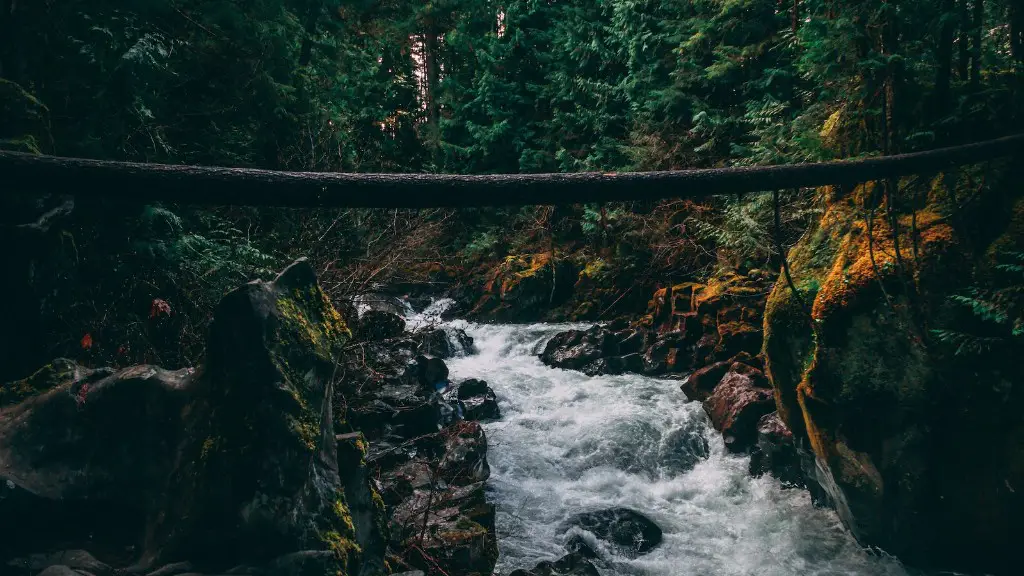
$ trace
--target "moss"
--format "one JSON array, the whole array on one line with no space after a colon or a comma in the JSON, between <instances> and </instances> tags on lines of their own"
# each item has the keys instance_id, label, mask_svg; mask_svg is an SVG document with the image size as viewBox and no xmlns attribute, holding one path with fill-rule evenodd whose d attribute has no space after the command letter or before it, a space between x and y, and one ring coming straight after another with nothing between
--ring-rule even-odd
<instances>
[{"instance_id":1,"label":"moss","mask_svg":"<svg viewBox=\"0 0 1024 576\"><path fill-rule=\"evenodd\" d=\"M0 407L16 404L26 399L51 390L68 383L74 379L76 365L68 359L57 359L41 368L26 378L6 383L0 386Z\"/></svg>"}]
</instances>

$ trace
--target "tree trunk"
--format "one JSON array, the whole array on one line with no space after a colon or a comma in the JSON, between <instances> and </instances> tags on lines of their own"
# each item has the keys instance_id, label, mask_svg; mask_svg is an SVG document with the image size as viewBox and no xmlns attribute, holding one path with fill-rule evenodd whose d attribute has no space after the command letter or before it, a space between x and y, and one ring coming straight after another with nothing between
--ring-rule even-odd
<instances>
[{"instance_id":1,"label":"tree trunk","mask_svg":"<svg viewBox=\"0 0 1024 576\"><path fill-rule=\"evenodd\" d=\"M958 78L962 83L968 81L969 63L969 50L970 42L969 38L970 26L969 9L968 4L969 0L960 0L958 8L958 20L959 28L957 45L958 49L958 62L957 66Z\"/></svg>"},{"instance_id":2,"label":"tree trunk","mask_svg":"<svg viewBox=\"0 0 1024 576\"><path fill-rule=\"evenodd\" d=\"M130 163L65 158L0 151L0 180L4 194L37 194L72 191L76 196L119 200L127 202L167 201L184 204L316 207L373 207L396 208L538 205L555 205L615 201L644 201L671 198L705 198L713 195L736 194L778 189L805 188L875 181L918 173L933 173L958 165L976 163L1024 151L1024 134L925 152L824 163L637 173L593 173L486 175L360 174L296 172Z\"/></svg>"},{"instance_id":3,"label":"tree trunk","mask_svg":"<svg viewBox=\"0 0 1024 576\"><path fill-rule=\"evenodd\" d=\"M439 120L438 91L439 75L437 54L438 48L438 37L432 23L424 34L423 47L423 57L425 80L425 100L430 138L435 146L439 138L439 131L438 124Z\"/></svg>"},{"instance_id":4,"label":"tree trunk","mask_svg":"<svg viewBox=\"0 0 1024 576\"><path fill-rule=\"evenodd\" d=\"M798 32L799 26L799 0L793 0L792 7L792 31L794 35Z\"/></svg>"},{"instance_id":5,"label":"tree trunk","mask_svg":"<svg viewBox=\"0 0 1024 576\"><path fill-rule=\"evenodd\" d=\"M321 11L321 0L310 0L304 24L305 34L301 48L299 62L299 67L305 67L310 63L313 43L318 17Z\"/></svg>"},{"instance_id":6,"label":"tree trunk","mask_svg":"<svg viewBox=\"0 0 1024 576\"><path fill-rule=\"evenodd\" d=\"M1011 54L1018 65L1024 64L1024 0L1010 0L1010 48Z\"/></svg>"},{"instance_id":7,"label":"tree trunk","mask_svg":"<svg viewBox=\"0 0 1024 576\"><path fill-rule=\"evenodd\" d=\"M980 86L981 62L983 52L982 47L984 20L984 0L973 0L973 14L971 24L971 64L970 81L972 92L976 92Z\"/></svg>"},{"instance_id":8,"label":"tree trunk","mask_svg":"<svg viewBox=\"0 0 1024 576\"><path fill-rule=\"evenodd\" d=\"M949 106L953 47L955 0L943 0L941 6L941 29L937 49L937 65L935 79L935 90L933 116L933 121L937 121L946 115Z\"/></svg>"}]
</instances>

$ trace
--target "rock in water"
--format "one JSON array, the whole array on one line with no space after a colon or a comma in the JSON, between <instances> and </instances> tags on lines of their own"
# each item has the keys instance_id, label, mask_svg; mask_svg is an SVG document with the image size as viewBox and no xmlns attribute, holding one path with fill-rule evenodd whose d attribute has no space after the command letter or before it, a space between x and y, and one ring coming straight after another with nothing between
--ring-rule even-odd
<instances>
[{"instance_id":1,"label":"rock in water","mask_svg":"<svg viewBox=\"0 0 1024 576\"><path fill-rule=\"evenodd\" d=\"M500 412L495 393L484 380L469 379L460 384L457 391L457 399L463 403L465 411L464 417L469 420L483 420L500 418Z\"/></svg>"},{"instance_id":2,"label":"rock in water","mask_svg":"<svg viewBox=\"0 0 1024 576\"><path fill-rule=\"evenodd\" d=\"M662 530L652 521L638 512L625 508L613 508L579 514L570 519L567 524L567 528L575 527L590 532L597 538L610 543L627 556L634 557L647 553L662 541Z\"/></svg>"},{"instance_id":3,"label":"rock in water","mask_svg":"<svg viewBox=\"0 0 1024 576\"><path fill-rule=\"evenodd\" d=\"M421 331L415 334L414 338L418 343L418 350L420 354L431 356L444 359L468 353L473 350L473 339L463 329L449 328L434 328Z\"/></svg>"},{"instance_id":4,"label":"rock in water","mask_svg":"<svg viewBox=\"0 0 1024 576\"><path fill-rule=\"evenodd\" d=\"M600 574L591 562L580 554L573 553L563 557L555 562L547 561L543 561L539 563L531 570L517 570L512 572L509 576L600 576Z\"/></svg>"},{"instance_id":5,"label":"rock in water","mask_svg":"<svg viewBox=\"0 0 1024 576\"><path fill-rule=\"evenodd\" d=\"M784 483L794 485L803 485L804 481L801 465L801 459L795 443L793 435L775 411L759 419L757 430L757 444L751 456L749 467L750 473L755 476L760 476L767 473L777 478Z\"/></svg>"},{"instance_id":6,"label":"rock in water","mask_svg":"<svg viewBox=\"0 0 1024 576\"><path fill-rule=\"evenodd\" d=\"M302 259L284 270L273 282L254 281L226 295L215 311L208 344L208 363L193 398L184 409L184 439L177 453L161 510L151 518L143 564L188 559L198 566L222 569L241 564L260 565L289 555L321 550L314 563L334 573L359 574L363 557L338 468L336 437L333 429L331 397L336 359L351 333L318 285L314 270ZM380 521L366 529L380 530Z\"/></svg>"},{"instance_id":7,"label":"rock in water","mask_svg":"<svg viewBox=\"0 0 1024 576\"><path fill-rule=\"evenodd\" d=\"M733 451L743 451L752 446L757 438L757 424L761 417L775 410L774 396L764 375L757 369L741 363L734 363L729 372L715 388L713 393L704 402L703 407L710 417L715 428L723 433L727 447Z\"/></svg>"}]
</instances>

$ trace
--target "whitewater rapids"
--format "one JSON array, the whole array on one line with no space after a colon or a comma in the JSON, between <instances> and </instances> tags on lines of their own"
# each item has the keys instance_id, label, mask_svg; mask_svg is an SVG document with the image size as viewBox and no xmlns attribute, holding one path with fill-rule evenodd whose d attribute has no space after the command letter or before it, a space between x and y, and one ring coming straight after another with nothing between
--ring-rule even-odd
<instances>
[{"instance_id":1,"label":"whitewater rapids","mask_svg":"<svg viewBox=\"0 0 1024 576\"><path fill-rule=\"evenodd\" d=\"M472 378L485 379L496 392L503 418L485 424L491 473L488 483L489 498L496 504L500 557L494 574L502 576L518 568L532 568L539 560L556 560L565 554L565 522L577 513L616 507L633 508L655 521L664 531L664 541L651 552L633 559L618 555L587 535L583 536L603 559L602 575L687 576L743 576L910 575L895 558L863 550L830 510L814 507L806 490L784 488L773 477L752 478L747 471L750 457L729 454L698 402L688 402L675 381L632 375L590 377L578 372L548 368L537 357L545 342L560 331L584 326L562 324L486 325L457 321L443 325L465 329L474 339L475 353L448 360L452 382ZM419 315L409 314L410 328L436 323L445 303L438 302Z\"/></svg>"}]
</instances>

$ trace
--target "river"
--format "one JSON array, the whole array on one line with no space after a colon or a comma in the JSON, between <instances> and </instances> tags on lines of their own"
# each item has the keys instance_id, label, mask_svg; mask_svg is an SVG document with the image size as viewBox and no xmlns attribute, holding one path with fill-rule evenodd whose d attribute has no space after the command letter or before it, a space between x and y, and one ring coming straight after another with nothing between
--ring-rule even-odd
<instances>
[{"instance_id":1,"label":"river","mask_svg":"<svg viewBox=\"0 0 1024 576\"><path fill-rule=\"evenodd\" d=\"M630 559L595 545L606 562L601 574L667 576L902 575L909 574L893 557L866 552L842 526L833 511L814 507L805 490L784 488L773 477L752 478L747 472L749 457L728 454L698 402L688 402L679 389L679 382L634 375L589 377L579 372L548 368L536 356L547 339L572 325L486 325L458 322L475 340L476 353L448 360L453 382L472 377L487 380L498 396L502 419L485 424L491 473L488 492L496 505L500 557L495 574L501 575L564 555L564 521L580 512L622 506L637 510L655 521L664 531L664 542L648 554Z\"/></svg>"}]
</instances>

